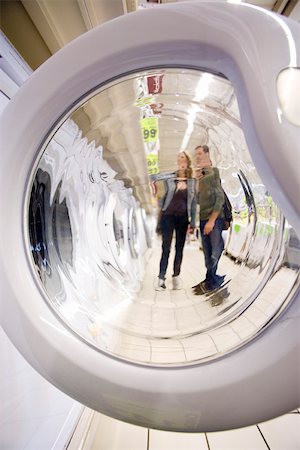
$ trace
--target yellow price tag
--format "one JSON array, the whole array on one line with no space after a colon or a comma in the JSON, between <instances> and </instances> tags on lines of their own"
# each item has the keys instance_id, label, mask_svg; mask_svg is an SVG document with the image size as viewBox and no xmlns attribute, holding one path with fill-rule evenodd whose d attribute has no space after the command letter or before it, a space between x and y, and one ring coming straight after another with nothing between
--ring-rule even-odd
<instances>
[{"instance_id":1,"label":"yellow price tag","mask_svg":"<svg viewBox=\"0 0 300 450\"><path fill-rule=\"evenodd\" d=\"M143 97L136 100L135 105L141 107L152 104L155 101L153 96L149 96L147 97Z\"/></svg>"},{"instance_id":2,"label":"yellow price tag","mask_svg":"<svg viewBox=\"0 0 300 450\"><path fill-rule=\"evenodd\" d=\"M147 154L147 159L148 171L149 175L157 174L159 172L158 163L158 155L156 154Z\"/></svg>"},{"instance_id":3,"label":"yellow price tag","mask_svg":"<svg viewBox=\"0 0 300 450\"><path fill-rule=\"evenodd\" d=\"M158 138L158 118L156 117L151 117L147 118L144 118L140 120L141 128L144 142L153 142L157 140Z\"/></svg>"}]
</instances>

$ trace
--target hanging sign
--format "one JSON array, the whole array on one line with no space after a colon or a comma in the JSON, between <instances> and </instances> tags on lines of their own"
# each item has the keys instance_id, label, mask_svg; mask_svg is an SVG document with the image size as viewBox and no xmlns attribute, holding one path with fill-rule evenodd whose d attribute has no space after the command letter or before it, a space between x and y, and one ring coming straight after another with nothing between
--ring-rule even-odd
<instances>
[{"instance_id":1,"label":"hanging sign","mask_svg":"<svg viewBox=\"0 0 300 450\"><path fill-rule=\"evenodd\" d=\"M147 82L148 90L149 94L158 94L162 93L162 82L164 75L162 74L157 75L147 76Z\"/></svg>"},{"instance_id":2,"label":"hanging sign","mask_svg":"<svg viewBox=\"0 0 300 450\"><path fill-rule=\"evenodd\" d=\"M146 157L147 159L148 171L149 175L157 174L159 172L158 163L158 155L153 153L149 153Z\"/></svg>"},{"instance_id":3,"label":"hanging sign","mask_svg":"<svg viewBox=\"0 0 300 450\"><path fill-rule=\"evenodd\" d=\"M152 142L157 141L158 137L158 118L156 117L148 117L140 120L141 128L144 142Z\"/></svg>"}]
</instances>

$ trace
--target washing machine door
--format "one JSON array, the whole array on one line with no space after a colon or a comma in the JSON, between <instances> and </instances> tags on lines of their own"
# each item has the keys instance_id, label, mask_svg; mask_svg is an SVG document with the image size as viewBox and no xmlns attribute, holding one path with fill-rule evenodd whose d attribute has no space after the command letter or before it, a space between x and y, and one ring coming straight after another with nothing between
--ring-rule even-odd
<instances>
[{"instance_id":1,"label":"washing machine door","mask_svg":"<svg viewBox=\"0 0 300 450\"><path fill-rule=\"evenodd\" d=\"M1 208L1 324L9 337L29 363L50 382L81 403L112 417L151 428L182 431L212 431L240 427L266 420L298 407L300 402L299 370L300 322L299 273L299 234L300 44L299 24L251 5L204 1L178 3L126 15L82 35L53 56L32 75L6 108L0 122L1 158L0 194ZM179 150L192 150L199 144L208 144L233 208L233 225L223 234L227 244L219 265L226 273L225 282L218 291L206 296L195 296L190 288L206 272L197 240L185 244L182 269L183 290L155 291L161 244L155 233L156 217L166 181L176 168L176 156ZM152 180L161 173L161 184Z\"/></svg>"}]
</instances>

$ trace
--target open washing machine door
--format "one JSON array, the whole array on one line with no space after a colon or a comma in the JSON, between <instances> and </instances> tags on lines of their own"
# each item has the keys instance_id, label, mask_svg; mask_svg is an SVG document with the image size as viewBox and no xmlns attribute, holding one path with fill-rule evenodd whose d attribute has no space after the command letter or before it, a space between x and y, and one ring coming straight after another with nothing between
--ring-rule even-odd
<instances>
[{"instance_id":1,"label":"open washing machine door","mask_svg":"<svg viewBox=\"0 0 300 450\"><path fill-rule=\"evenodd\" d=\"M85 405L115 418L151 428L182 431L216 431L245 426L272 418L298 407L300 402L299 353L300 300L299 295L299 222L300 56L300 29L297 23L251 5L204 1L178 3L126 15L93 30L70 43L34 72L5 110L0 122L1 158L0 196L1 206L1 324L12 342L35 369L58 388ZM152 267L157 268L155 228L158 194L149 180L152 173L174 171L173 163L179 150L192 149L198 144L209 144L233 207L234 220L226 242L225 255L229 275L227 286L218 292L218 298L195 299L188 288L193 284L193 270L201 272L198 248L186 270L183 291L154 294Z\"/></svg>"}]
</instances>

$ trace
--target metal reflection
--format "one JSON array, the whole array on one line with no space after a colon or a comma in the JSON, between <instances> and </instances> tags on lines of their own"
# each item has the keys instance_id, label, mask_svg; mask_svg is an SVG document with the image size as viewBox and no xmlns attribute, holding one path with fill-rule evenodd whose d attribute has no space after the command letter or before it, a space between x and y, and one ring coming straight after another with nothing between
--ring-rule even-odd
<instances>
[{"instance_id":1,"label":"metal reflection","mask_svg":"<svg viewBox=\"0 0 300 450\"><path fill-rule=\"evenodd\" d=\"M98 350L136 363L152 365L178 365L196 363L221 356L243 345L261 332L286 307L298 282L299 266L299 240L286 222L261 181L251 160L241 128L237 103L231 83L223 78L186 69L164 69L131 75L102 89L68 117L43 151L32 176L28 223L33 265L44 290L46 300L72 331ZM188 238L184 249L183 290L173 291L168 283L166 292L156 292L154 288L161 242L155 231L158 211L157 192L152 192L151 175L175 171L176 157L183 144L193 157L193 148L200 144L208 144L211 148L213 163L218 167L233 209L233 222L231 228L223 233L225 248L220 264L225 276L225 283L216 292L196 297L190 288L205 272L201 244L196 233Z\"/></svg>"}]
</instances>

